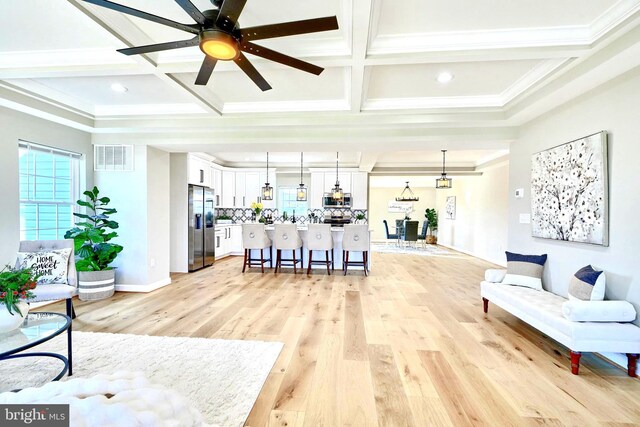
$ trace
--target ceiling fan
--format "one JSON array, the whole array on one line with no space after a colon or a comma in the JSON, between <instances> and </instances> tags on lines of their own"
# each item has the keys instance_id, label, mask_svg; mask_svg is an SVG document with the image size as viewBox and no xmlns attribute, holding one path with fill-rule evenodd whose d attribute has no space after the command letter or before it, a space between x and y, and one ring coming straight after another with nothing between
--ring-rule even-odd
<instances>
[{"instance_id":1,"label":"ceiling fan","mask_svg":"<svg viewBox=\"0 0 640 427\"><path fill-rule=\"evenodd\" d=\"M272 88L269 84L245 56L243 52L251 54L317 75L325 69L253 43L258 40L339 29L336 16L243 28L238 28L238 20L247 0L211 0L214 9L201 11L189 0L175 0L175 2L193 18L196 24L184 24L106 0L83 0L86 2L194 34L192 39L120 49L117 51L127 55L134 55L195 46L199 46L205 57L195 82L196 85L206 85L218 61L234 61L261 90L265 91Z\"/></svg>"}]
</instances>

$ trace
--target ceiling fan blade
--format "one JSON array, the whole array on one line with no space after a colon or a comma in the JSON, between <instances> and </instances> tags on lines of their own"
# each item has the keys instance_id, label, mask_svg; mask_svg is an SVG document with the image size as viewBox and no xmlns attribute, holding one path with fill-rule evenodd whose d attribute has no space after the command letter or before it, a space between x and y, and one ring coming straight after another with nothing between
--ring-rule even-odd
<instances>
[{"instance_id":1,"label":"ceiling fan blade","mask_svg":"<svg viewBox=\"0 0 640 427\"><path fill-rule=\"evenodd\" d=\"M245 55L240 52L238 57L234 61L245 73L262 91L266 91L272 89L272 88L269 84L251 63L246 57Z\"/></svg>"},{"instance_id":2,"label":"ceiling fan blade","mask_svg":"<svg viewBox=\"0 0 640 427\"><path fill-rule=\"evenodd\" d=\"M327 17L304 20L275 24L252 27L244 28L240 30L240 34L243 40L249 41L288 36L302 34L335 30L339 28L336 16Z\"/></svg>"},{"instance_id":3,"label":"ceiling fan blade","mask_svg":"<svg viewBox=\"0 0 640 427\"><path fill-rule=\"evenodd\" d=\"M216 25L226 31L232 31L236 25L239 17L247 1L248 0L224 0L219 13L216 23Z\"/></svg>"},{"instance_id":4,"label":"ceiling fan blade","mask_svg":"<svg viewBox=\"0 0 640 427\"><path fill-rule=\"evenodd\" d=\"M176 49L194 46L199 46L199 37L194 37L194 38L187 40L155 44L121 49L118 49L117 51L126 55L144 54L147 53Z\"/></svg>"},{"instance_id":5,"label":"ceiling fan blade","mask_svg":"<svg viewBox=\"0 0 640 427\"><path fill-rule=\"evenodd\" d=\"M205 55L205 58L202 64L195 82L196 85L206 85L208 82L215 67L217 63L217 59L214 58L207 55Z\"/></svg>"},{"instance_id":6,"label":"ceiling fan blade","mask_svg":"<svg viewBox=\"0 0 640 427\"><path fill-rule=\"evenodd\" d=\"M317 75L321 74L324 68L303 61L255 44L250 42L242 42L240 48L241 50L250 54L262 57L269 60L273 61Z\"/></svg>"},{"instance_id":7,"label":"ceiling fan blade","mask_svg":"<svg viewBox=\"0 0 640 427\"><path fill-rule=\"evenodd\" d=\"M197 7L189 0L175 0L177 4L183 8L194 20L201 25L205 25L207 19Z\"/></svg>"},{"instance_id":8,"label":"ceiling fan blade","mask_svg":"<svg viewBox=\"0 0 640 427\"><path fill-rule=\"evenodd\" d=\"M174 28L195 34L199 34L199 26L194 24L192 25L179 23L171 20L147 13L143 11L122 5L106 0L83 0L85 2L123 13Z\"/></svg>"}]
</instances>

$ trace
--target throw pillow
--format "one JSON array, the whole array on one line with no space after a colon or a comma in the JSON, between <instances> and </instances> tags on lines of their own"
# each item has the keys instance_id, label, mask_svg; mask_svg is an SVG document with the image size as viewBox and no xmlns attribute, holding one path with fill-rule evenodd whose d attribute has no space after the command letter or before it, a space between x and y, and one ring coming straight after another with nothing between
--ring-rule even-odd
<instances>
[{"instance_id":1,"label":"throw pillow","mask_svg":"<svg viewBox=\"0 0 640 427\"><path fill-rule=\"evenodd\" d=\"M507 263L507 273L501 284L521 286L532 288L538 290L542 290L542 278L544 265L547 259L547 255L524 255L506 251Z\"/></svg>"},{"instance_id":2,"label":"throw pillow","mask_svg":"<svg viewBox=\"0 0 640 427\"><path fill-rule=\"evenodd\" d=\"M72 249L69 248L65 249L59 249L42 252L18 252L18 265L22 268L30 268L35 275L39 275L38 284L68 284L67 277L69 260Z\"/></svg>"},{"instance_id":3,"label":"throw pillow","mask_svg":"<svg viewBox=\"0 0 640 427\"><path fill-rule=\"evenodd\" d=\"M605 275L602 271L595 270L590 264L577 271L571 278L568 291L568 297L572 300L599 301L604 300L606 282Z\"/></svg>"},{"instance_id":4,"label":"throw pillow","mask_svg":"<svg viewBox=\"0 0 640 427\"><path fill-rule=\"evenodd\" d=\"M636 318L636 312L634 306L626 301L590 301L574 300L572 301L567 301L562 304L562 312L564 317L571 321L590 322L633 322Z\"/></svg>"}]
</instances>

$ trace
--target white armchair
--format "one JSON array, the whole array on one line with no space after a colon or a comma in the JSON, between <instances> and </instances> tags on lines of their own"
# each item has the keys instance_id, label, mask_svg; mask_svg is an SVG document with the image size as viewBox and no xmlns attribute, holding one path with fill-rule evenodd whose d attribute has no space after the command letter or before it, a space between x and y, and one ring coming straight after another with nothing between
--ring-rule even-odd
<instances>
[{"instance_id":1,"label":"white armchair","mask_svg":"<svg viewBox=\"0 0 640 427\"><path fill-rule=\"evenodd\" d=\"M32 292L36 297L29 302L37 302L61 300L66 300L66 307L67 315L73 319L76 317L71 298L77 294L77 274L75 264L74 241L69 238L64 240L50 240L20 241L19 252L41 252L59 249L71 249L67 271L67 278L68 284L39 284Z\"/></svg>"}]
</instances>

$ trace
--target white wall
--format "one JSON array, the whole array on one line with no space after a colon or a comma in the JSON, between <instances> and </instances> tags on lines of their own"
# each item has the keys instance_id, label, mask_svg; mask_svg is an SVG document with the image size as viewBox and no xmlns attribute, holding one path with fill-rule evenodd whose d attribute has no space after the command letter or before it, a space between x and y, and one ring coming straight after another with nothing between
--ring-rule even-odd
<instances>
[{"instance_id":1,"label":"white wall","mask_svg":"<svg viewBox=\"0 0 640 427\"><path fill-rule=\"evenodd\" d=\"M170 175L170 153L149 147L147 151L147 224L148 246L147 260L148 264L148 273L147 284L153 284L167 280L170 275Z\"/></svg>"},{"instance_id":2,"label":"white wall","mask_svg":"<svg viewBox=\"0 0 640 427\"><path fill-rule=\"evenodd\" d=\"M390 233L394 233L395 219L404 219L404 213L394 213L388 212L388 201L395 201L404 188L372 187L369 190L369 203L368 220L372 233L372 240L377 241L384 241L386 238L383 221L386 219L389 225ZM421 231L422 223L425 219L424 214L426 208L434 208L436 205L436 192L435 188L412 188L413 193L419 197L419 201L413 203L414 211L410 216L413 220L419 220L419 234Z\"/></svg>"},{"instance_id":3,"label":"white wall","mask_svg":"<svg viewBox=\"0 0 640 427\"><path fill-rule=\"evenodd\" d=\"M436 190L436 202L439 218L438 243L500 265L506 265L504 252L507 248L508 200L509 163L505 161L479 170L482 176L470 176L454 177L452 190ZM452 220L446 218L445 211L446 200L448 196L456 196L456 217Z\"/></svg>"},{"instance_id":4,"label":"white wall","mask_svg":"<svg viewBox=\"0 0 640 427\"><path fill-rule=\"evenodd\" d=\"M118 237L113 241L125 247L112 265L117 268L116 273L116 284L137 285L147 284L147 194L146 190L147 182L146 146L134 146L134 170L130 172L101 171L95 172L95 182L101 194L111 199L110 206L118 210L111 218L119 223Z\"/></svg>"},{"instance_id":5,"label":"white wall","mask_svg":"<svg viewBox=\"0 0 640 427\"><path fill-rule=\"evenodd\" d=\"M93 157L90 134L76 130L28 115L0 107L0 261L0 265L14 264L20 238L18 150L18 139L81 153L84 155L84 174L81 184L82 191L93 186Z\"/></svg>"},{"instance_id":6,"label":"white wall","mask_svg":"<svg viewBox=\"0 0 640 427\"><path fill-rule=\"evenodd\" d=\"M170 258L170 271L184 273L188 272L188 168L188 158L187 154L181 153L172 153L170 156Z\"/></svg>"},{"instance_id":7,"label":"white wall","mask_svg":"<svg viewBox=\"0 0 640 427\"><path fill-rule=\"evenodd\" d=\"M638 164L640 157L640 110L638 106L640 90L640 74L636 71L613 81L551 112L523 128L517 142L512 144L511 155L510 194L517 188L525 188L525 198L519 199L509 198L509 249L517 252L533 254L547 253L549 257L545 267L544 286L555 293L566 296L569 279L580 267L590 264L605 270L607 281L606 299L625 299L633 303L640 313L640 275L638 271L640 248L640 222L637 218L640 211L640 192L637 187L640 180ZM610 242L608 247L532 238L530 225L519 223L518 218L520 213L530 213L530 180L531 158L533 153L606 129L609 134L609 172Z\"/></svg>"}]
</instances>

